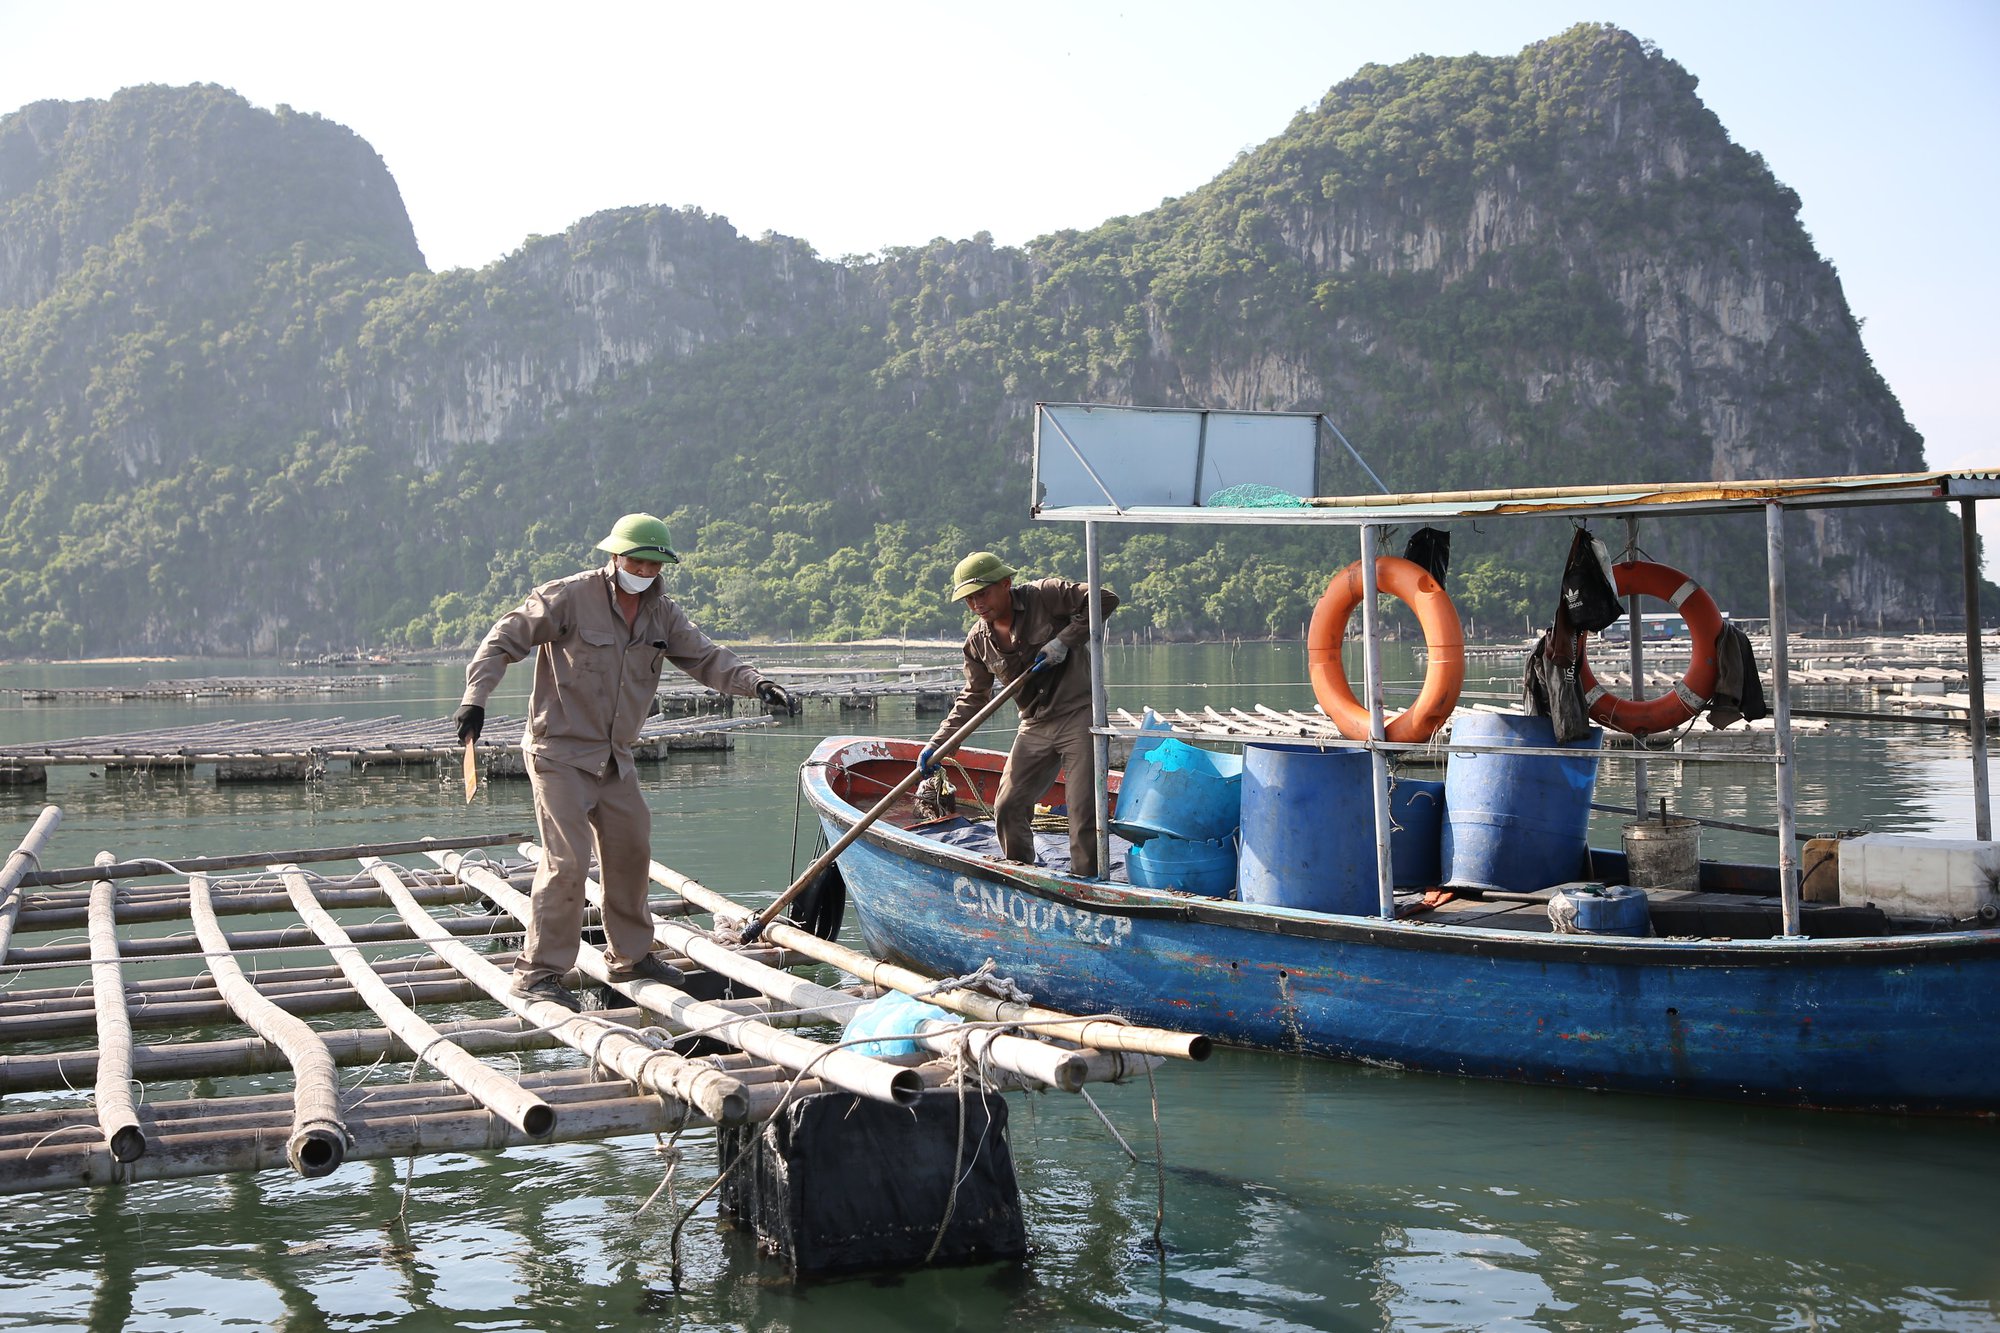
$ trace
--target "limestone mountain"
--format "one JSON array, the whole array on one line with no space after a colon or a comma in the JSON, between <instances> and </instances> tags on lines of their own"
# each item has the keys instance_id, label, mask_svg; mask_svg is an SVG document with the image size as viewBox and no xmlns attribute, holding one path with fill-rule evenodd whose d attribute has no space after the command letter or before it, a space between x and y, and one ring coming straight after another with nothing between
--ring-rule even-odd
<instances>
[{"instance_id":1,"label":"limestone mountain","mask_svg":"<svg viewBox=\"0 0 2000 1333\"><path fill-rule=\"evenodd\" d=\"M0 650L20 654L160 648L258 652L363 641L460 642L538 578L572 569L615 515L641 506L666 513L689 556L675 589L713 632L738 636L951 632L961 619L940 597L946 571L967 544L996 547L1039 572L1079 572L1073 531L1027 521L1028 414L1037 399L1327 410L1392 488L1890 472L1923 467L1921 442L1869 360L1835 274L1798 223L1798 200L1702 106L1688 72L1619 29L1586 24L1508 57L1427 58L1361 69L1203 188L1144 213L1002 249L981 234L834 264L791 237L748 238L701 210L630 208L592 216L478 271L427 272L392 179L366 143L331 123L209 87L129 89L104 102L34 104L0 122ZM1353 540L1340 534L1111 532L1108 573L1129 600L1119 627L1176 636L1294 633ZM1793 611L1900 623L1957 607L1956 526L1934 512L1847 511L1794 526ZM1468 618L1512 633L1547 619L1567 535L1516 526L1458 537L1451 590ZM1648 553L1687 566L1740 614L1762 611L1762 528L1734 521L1641 532ZM1330 461L1336 489L1368 489L1363 473Z\"/></svg>"}]
</instances>

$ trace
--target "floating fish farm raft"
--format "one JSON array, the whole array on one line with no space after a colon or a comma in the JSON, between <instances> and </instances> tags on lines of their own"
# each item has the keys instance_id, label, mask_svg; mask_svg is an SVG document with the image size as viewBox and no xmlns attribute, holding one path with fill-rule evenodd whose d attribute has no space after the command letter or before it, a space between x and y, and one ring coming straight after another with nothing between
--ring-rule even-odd
<instances>
[{"instance_id":1,"label":"floating fish farm raft","mask_svg":"<svg viewBox=\"0 0 2000 1333\"><path fill-rule=\"evenodd\" d=\"M237 1172L285 1169L317 1179L355 1162L717 1126L723 1211L799 1272L1003 1256L1020 1248L1018 1197L1005 1144L1005 1090L1060 1090L1148 1075L1163 1057L1203 1058L1206 1038L1048 1010L974 977L937 982L777 920L748 947L740 939L752 911L655 862L655 947L683 973L679 982L609 980L598 950L585 942L574 984L603 1005L582 1012L509 991L538 849L515 834L166 860L101 852L87 866L46 869L62 810L47 805L0 871L0 1195ZM837 1135L865 1130L872 1145L865 1170L898 1175L878 1191L893 1219L821 1221L793 1206L816 1172L844 1192L860 1158ZM886 992L919 993L940 1015L910 1023L886 1055L841 1038L841 1025ZM917 1237L914 1247L856 1240L883 1227ZM975 1208L968 1177L984 1181L992 1196Z\"/></svg>"}]
</instances>

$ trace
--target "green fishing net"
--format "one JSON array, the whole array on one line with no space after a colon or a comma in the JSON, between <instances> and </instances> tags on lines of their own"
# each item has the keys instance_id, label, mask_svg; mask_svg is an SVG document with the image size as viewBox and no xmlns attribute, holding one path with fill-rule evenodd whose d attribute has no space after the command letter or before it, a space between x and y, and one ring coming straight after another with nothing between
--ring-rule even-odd
<instances>
[{"instance_id":1,"label":"green fishing net","mask_svg":"<svg viewBox=\"0 0 2000 1333\"><path fill-rule=\"evenodd\" d=\"M1275 487L1253 483L1246 483L1229 487L1211 494L1204 503L1204 507L1271 508L1303 508L1307 506L1301 498Z\"/></svg>"}]
</instances>

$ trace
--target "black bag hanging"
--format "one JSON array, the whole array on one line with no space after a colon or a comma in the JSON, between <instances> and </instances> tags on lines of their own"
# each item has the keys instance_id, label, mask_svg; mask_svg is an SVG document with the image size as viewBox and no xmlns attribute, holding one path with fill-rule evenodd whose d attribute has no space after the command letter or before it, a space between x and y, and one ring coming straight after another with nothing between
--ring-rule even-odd
<instances>
[{"instance_id":1,"label":"black bag hanging","mask_svg":"<svg viewBox=\"0 0 2000 1333\"><path fill-rule=\"evenodd\" d=\"M1732 623L1725 621L1717 636L1718 681L1708 709L1708 720L1711 727L1724 728L1739 720L1755 721L1769 715L1748 634Z\"/></svg>"},{"instance_id":2,"label":"black bag hanging","mask_svg":"<svg viewBox=\"0 0 2000 1333\"><path fill-rule=\"evenodd\" d=\"M1590 633L1599 632L1622 616L1625 612L1616 592L1608 549L1585 528L1577 528L1566 562L1561 585L1562 606L1570 629Z\"/></svg>"},{"instance_id":3,"label":"black bag hanging","mask_svg":"<svg viewBox=\"0 0 2000 1333\"><path fill-rule=\"evenodd\" d=\"M1522 709L1527 716L1547 716L1550 720L1557 743L1566 743L1588 735L1592 727L1573 660L1567 662L1555 630L1545 632L1528 661L1523 680Z\"/></svg>"},{"instance_id":4,"label":"black bag hanging","mask_svg":"<svg viewBox=\"0 0 2000 1333\"><path fill-rule=\"evenodd\" d=\"M1402 558L1420 566L1439 584L1443 584L1449 561L1451 537L1448 531L1426 526L1415 531L1406 544Z\"/></svg>"}]
</instances>

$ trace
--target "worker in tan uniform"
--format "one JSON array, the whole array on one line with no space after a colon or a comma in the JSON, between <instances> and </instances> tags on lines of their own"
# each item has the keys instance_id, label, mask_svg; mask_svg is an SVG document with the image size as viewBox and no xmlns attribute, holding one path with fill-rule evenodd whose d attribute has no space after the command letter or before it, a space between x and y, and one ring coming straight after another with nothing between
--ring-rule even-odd
<instances>
[{"instance_id":1,"label":"worker in tan uniform","mask_svg":"<svg viewBox=\"0 0 2000 1333\"><path fill-rule=\"evenodd\" d=\"M1004 858L1036 865L1032 826L1033 808L1061 771L1065 782L1071 873L1088 878L1097 877L1095 793L1097 778L1092 740L1087 585L1052 577L1015 585L1015 570L991 552L970 553L954 570L950 599L963 600L978 619L963 642L965 685L918 760L925 776L935 770L935 748L991 699L996 680L1004 685L1024 672L1035 673L1016 697L1020 724L1006 763L995 806L995 821ZM1117 595L1103 589L1099 601L1106 618L1120 604Z\"/></svg>"},{"instance_id":2,"label":"worker in tan uniform","mask_svg":"<svg viewBox=\"0 0 2000 1333\"><path fill-rule=\"evenodd\" d=\"M486 634L467 667L467 687L454 719L461 744L476 740L483 729L486 703L510 665L534 653L534 676L523 746L543 852L534 880L526 945L514 971L513 993L581 1008L565 982L579 951L585 906L584 884L594 848L604 895L605 962L613 979L679 980L679 972L653 954L654 928L648 905L651 815L637 781L632 746L653 708L663 666L668 663L716 691L759 698L775 710L797 711L788 693L702 633L663 589L659 576L664 563L677 562L664 521L639 512L621 517L597 548L610 554L607 564L538 586Z\"/></svg>"}]
</instances>

